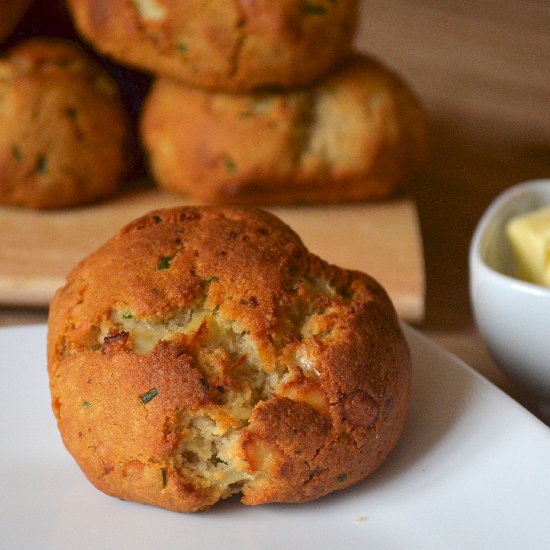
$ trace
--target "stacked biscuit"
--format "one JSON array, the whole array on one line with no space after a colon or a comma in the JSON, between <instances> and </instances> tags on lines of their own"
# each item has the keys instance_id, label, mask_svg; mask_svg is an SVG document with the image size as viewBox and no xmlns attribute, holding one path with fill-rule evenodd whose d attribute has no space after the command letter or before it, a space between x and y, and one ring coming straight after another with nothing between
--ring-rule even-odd
<instances>
[{"instance_id":1,"label":"stacked biscuit","mask_svg":"<svg viewBox=\"0 0 550 550\"><path fill-rule=\"evenodd\" d=\"M385 67L364 55L350 53L357 20L358 0L244 0L224 3L218 0L191 0L184 2L164 0L68 0L81 34L105 55L158 76L145 104L141 124L142 140L149 157L151 171L160 186L207 202L278 203L301 201L336 201L385 197L418 169L424 155L425 127L422 110L408 87Z\"/></svg>"},{"instance_id":2,"label":"stacked biscuit","mask_svg":"<svg viewBox=\"0 0 550 550\"><path fill-rule=\"evenodd\" d=\"M132 162L128 119L118 86L102 67L76 43L65 40L39 37L18 42L0 60L0 204L38 208L55 208L73 206L106 197L115 191ZM30 0L10 0L0 5L0 44L5 44L17 24L31 4Z\"/></svg>"}]
</instances>

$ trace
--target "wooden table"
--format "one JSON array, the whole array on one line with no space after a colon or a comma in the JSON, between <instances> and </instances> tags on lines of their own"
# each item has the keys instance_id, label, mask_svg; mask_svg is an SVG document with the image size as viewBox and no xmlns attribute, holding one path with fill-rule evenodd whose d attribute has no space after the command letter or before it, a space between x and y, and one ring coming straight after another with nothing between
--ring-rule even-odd
<instances>
[{"instance_id":1,"label":"wooden table","mask_svg":"<svg viewBox=\"0 0 550 550\"><path fill-rule=\"evenodd\" d=\"M550 177L550 10L546 1L481 0L466 3L449 0L364 0L358 46L382 59L404 76L422 98L430 117L431 133L431 157L425 173L414 185L424 240L427 279L426 316L418 328L465 361L529 408L534 407L531 398L501 372L489 356L474 326L469 303L467 257L468 247L476 222L491 200L507 186L527 179ZM45 322L46 310L2 308L0 312L0 325Z\"/></svg>"}]
</instances>

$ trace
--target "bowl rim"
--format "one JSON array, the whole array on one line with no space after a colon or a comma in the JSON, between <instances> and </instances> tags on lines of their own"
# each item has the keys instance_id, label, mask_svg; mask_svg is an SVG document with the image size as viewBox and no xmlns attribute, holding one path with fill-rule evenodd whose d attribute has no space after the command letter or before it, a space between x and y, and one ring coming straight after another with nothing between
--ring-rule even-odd
<instances>
[{"instance_id":1,"label":"bowl rim","mask_svg":"<svg viewBox=\"0 0 550 550\"><path fill-rule=\"evenodd\" d=\"M540 189L547 189L550 193L550 178L525 181L511 186L497 195L489 205L477 223L470 245L469 256L470 284L474 270L491 278L502 285L511 285L521 291L531 294L542 295L550 298L550 289L540 285L522 280L495 270L487 264L481 253L481 246L485 238L486 233L492 221L504 207L521 195Z\"/></svg>"}]
</instances>

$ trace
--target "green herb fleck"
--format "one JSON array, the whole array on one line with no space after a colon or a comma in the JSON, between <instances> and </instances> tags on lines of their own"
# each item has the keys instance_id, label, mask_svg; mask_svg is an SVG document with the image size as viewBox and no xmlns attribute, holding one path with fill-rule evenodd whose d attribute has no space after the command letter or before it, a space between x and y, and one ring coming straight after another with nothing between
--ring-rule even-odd
<instances>
[{"instance_id":1,"label":"green herb fleck","mask_svg":"<svg viewBox=\"0 0 550 550\"><path fill-rule=\"evenodd\" d=\"M226 171L230 173L234 173L235 172L237 168L236 164L233 159L229 157L225 157L224 161L225 165Z\"/></svg>"},{"instance_id":2,"label":"green herb fleck","mask_svg":"<svg viewBox=\"0 0 550 550\"><path fill-rule=\"evenodd\" d=\"M69 118L74 119L77 117L77 113L78 114L76 109L72 107L66 107L65 110L65 112Z\"/></svg>"},{"instance_id":3,"label":"green herb fleck","mask_svg":"<svg viewBox=\"0 0 550 550\"><path fill-rule=\"evenodd\" d=\"M171 262L173 259L172 257L164 256L160 259L158 266L158 270L162 270L167 269L170 267Z\"/></svg>"},{"instance_id":4,"label":"green herb fleck","mask_svg":"<svg viewBox=\"0 0 550 550\"><path fill-rule=\"evenodd\" d=\"M157 396L158 392L156 388L152 388L152 389L145 393L139 396L139 397L141 401L144 405L150 402L153 398Z\"/></svg>"},{"instance_id":5,"label":"green herb fleck","mask_svg":"<svg viewBox=\"0 0 550 550\"><path fill-rule=\"evenodd\" d=\"M347 288L342 288L341 292L341 296L345 299L349 299L352 298L353 294L353 292L351 289Z\"/></svg>"},{"instance_id":6,"label":"green herb fleck","mask_svg":"<svg viewBox=\"0 0 550 550\"><path fill-rule=\"evenodd\" d=\"M214 463L217 464L227 464L226 462L221 459L217 456L215 456L214 459Z\"/></svg>"},{"instance_id":7,"label":"green herb fleck","mask_svg":"<svg viewBox=\"0 0 550 550\"><path fill-rule=\"evenodd\" d=\"M129 320L127 319L132 319L133 317L132 313L128 312L126 312L122 315L122 319Z\"/></svg>"},{"instance_id":8,"label":"green herb fleck","mask_svg":"<svg viewBox=\"0 0 550 550\"><path fill-rule=\"evenodd\" d=\"M210 283L219 281L219 277L215 276L213 276L205 280L206 283Z\"/></svg>"},{"instance_id":9,"label":"green herb fleck","mask_svg":"<svg viewBox=\"0 0 550 550\"><path fill-rule=\"evenodd\" d=\"M343 475L339 475L337 478L338 483L342 483L346 482L347 478L347 475L345 474L341 474Z\"/></svg>"},{"instance_id":10,"label":"green herb fleck","mask_svg":"<svg viewBox=\"0 0 550 550\"><path fill-rule=\"evenodd\" d=\"M161 223L162 219L160 215L152 215L153 219L157 224Z\"/></svg>"},{"instance_id":11,"label":"green herb fleck","mask_svg":"<svg viewBox=\"0 0 550 550\"><path fill-rule=\"evenodd\" d=\"M271 85L266 87L262 89L267 93L272 94L281 94L285 93L285 88L281 86L273 85Z\"/></svg>"},{"instance_id":12,"label":"green herb fleck","mask_svg":"<svg viewBox=\"0 0 550 550\"><path fill-rule=\"evenodd\" d=\"M183 53L187 53L189 48L187 44L182 42L180 42L176 44L175 48L178 52Z\"/></svg>"},{"instance_id":13,"label":"green herb fleck","mask_svg":"<svg viewBox=\"0 0 550 550\"><path fill-rule=\"evenodd\" d=\"M46 155L40 155L37 159L36 166L36 170L39 174L43 174L47 171L47 167L48 163Z\"/></svg>"},{"instance_id":14,"label":"green herb fleck","mask_svg":"<svg viewBox=\"0 0 550 550\"><path fill-rule=\"evenodd\" d=\"M91 407L91 403L87 401L83 401L82 404L82 405L84 408L88 408Z\"/></svg>"},{"instance_id":15,"label":"green herb fleck","mask_svg":"<svg viewBox=\"0 0 550 550\"><path fill-rule=\"evenodd\" d=\"M14 144L11 147L11 153L13 158L18 161L21 160L22 156L21 150L18 145Z\"/></svg>"},{"instance_id":16,"label":"green herb fleck","mask_svg":"<svg viewBox=\"0 0 550 550\"><path fill-rule=\"evenodd\" d=\"M162 488L164 489L167 485L167 472L166 468L162 468L161 470L162 478Z\"/></svg>"},{"instance_id":17,"label":"green herb fleck","mask_svg":"<svg viewBox=\"0 0 550 550\"><path fill-rule=\"evenodd\" d=\"M305 14L314 15L324 15L327 13L327 9L323 6L316 4L305 4L307 5L303 6L302 10Z\"/></svg>"}]
</instances>

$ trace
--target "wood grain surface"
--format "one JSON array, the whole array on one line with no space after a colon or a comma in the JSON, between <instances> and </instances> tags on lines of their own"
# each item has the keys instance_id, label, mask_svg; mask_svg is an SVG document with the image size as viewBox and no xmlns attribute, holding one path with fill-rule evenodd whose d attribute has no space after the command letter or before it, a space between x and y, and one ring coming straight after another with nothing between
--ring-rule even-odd
<instances>
[{"instance_id":1,"label":"wood grain surface","mask_svg":"<svg viewBox=\"0 0 550 550\"><path fill-rule=\"evenodd\" d=\"M18 305L46 306L56 289L62 285L65 277L73 266L118 231L123 225L153 209L177 206L190 201L155 189L143 189L121 194L118 198L84 208L47 212L40 212L9 208L0 208L0 303ZM369 204L330 206L307 206L270 209L289 224L301 237L310 250L330 262L347 268L365 271L379 280L389 292L401 317L415 322L422 318L424 307L424 273L421 240L414 203L406 198Z\"/></svg>"}]
</instances>

